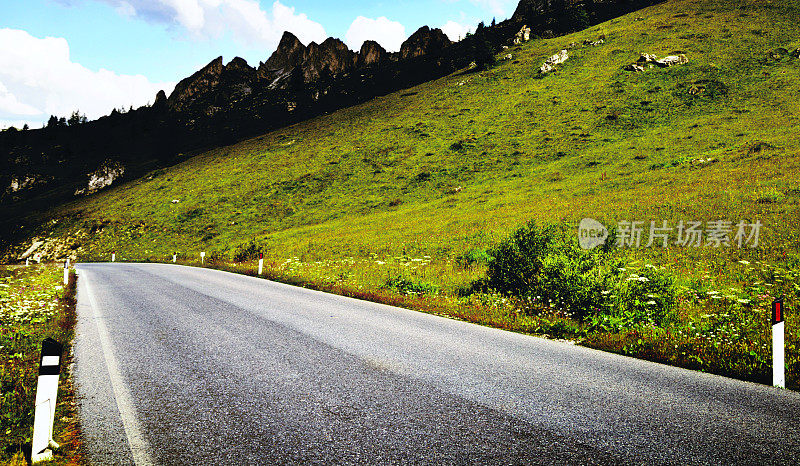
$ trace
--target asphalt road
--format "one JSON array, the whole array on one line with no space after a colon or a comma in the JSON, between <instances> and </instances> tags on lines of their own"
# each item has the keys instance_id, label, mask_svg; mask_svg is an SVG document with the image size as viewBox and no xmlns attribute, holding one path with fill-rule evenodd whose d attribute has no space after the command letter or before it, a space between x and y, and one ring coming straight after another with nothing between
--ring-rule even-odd
<instances>
[{"instance_id":1,"label":"asphalt road","mask_svg":"<svg viewBox=\"0 0 800 466\"><path fill-rule=\"evenodd\" d=\"M94 464L540 464L797 464L800 460L800 394L675 368L415 312L212 270L160 264L78 264L79 281L75 376L86 446Z\"/></svg>"}]
</instances>

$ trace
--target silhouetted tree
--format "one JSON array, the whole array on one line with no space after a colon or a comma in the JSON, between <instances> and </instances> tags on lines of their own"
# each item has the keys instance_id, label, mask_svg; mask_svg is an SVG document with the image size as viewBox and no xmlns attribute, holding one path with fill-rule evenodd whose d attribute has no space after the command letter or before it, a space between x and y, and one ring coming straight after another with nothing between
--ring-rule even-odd
<instances>
[{"instance_id":1,"label":"silhouetted tree","mask_svg":"<svg viewBox=\"0 0 800 466\"><path fill-rule=\"evenodd\" d=\"M468 52L477 66L476 70L483 70L492 66L497 62L494 55L495 51L491 43L482 36L478 36L476 30L476 35L474 35L468 46Z\"/></svg>"},{"instance_id":2,"label":"silhouetted tree","mask_svg":"<svg viewBox=\"0 0 800 466\"><path fill-rule=\"evenodd\" d=\"M81 115L79 111L74 111L71 115L67 122L69 126L75 126L86 123L88 121L85 115Z\"/></svg>"}]
</instances>

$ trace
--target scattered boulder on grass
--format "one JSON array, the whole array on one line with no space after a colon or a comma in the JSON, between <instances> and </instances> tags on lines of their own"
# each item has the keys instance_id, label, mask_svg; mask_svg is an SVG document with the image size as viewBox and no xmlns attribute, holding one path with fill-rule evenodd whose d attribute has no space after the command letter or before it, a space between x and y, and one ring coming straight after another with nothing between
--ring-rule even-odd
<instances>
[{"instance_id":1,"label":"scattered boulder on grass","mask_svg":"<svg viewBox=\"0 0 800 466\"><path fill-rule=\"evenodd\" d=\"M649 63L655 63L658 59L656 55L652 54L644 53L642 53L635 63L637 63L641 65Z\"/></svg>"},{"instance_id":2,"label":"scattered boulder on grass","mask_svg":"<svg viewBox=\"0 0 800 466\"><path fill-rule=\"evenodd\" d=\"M655 54L642 53L635 63L627 65L622 69L626 71L641 72L645 71L645 66L652 68L654 65L663 68L685 64L689 62L688 58L684 54L672 55L659 59Z\"/></svg>"},{"instance_id":3,"label":"scattered boulder on grass","mask_svg":"<svg viewBox=\"0 0 800 466\"><path fill-rule=\"evenodd\" d=\"M509 60L513 59L513 55L512 54L508 54L504 56L504 60Z\"/></svg>"},{"instance_id":4,"label":"scattered boulder on grass","mask_svg":"<svg viewBox=\"0 0 800 466\"><path fill-rule=\"evenodd\" d=\"M514 45L518 45L522 43L530 40L530 36L531 30L526 24L520 30L514 37L513 42Z\"/></svg>"},{"instance_id":5,"label":"scattered boulder on grass","mask_svg":"<svg viewBox=\"0 0 800 466\"><path fill-rule=\"evenodd\" d=\"M583 43L584 46L597 46L605 43L605 41L604 37L601 37L594 41L588 40L584 40Z\"/></svg>"},{"instance_id":6,"label":"scattered boulder on grass","mask_svg":"<svg viewBox=\"0 0 800 466\"><path fill-rule=\"evenodd\" d=\"M677 65L682 65L688 63L688 58L683 54L668 56L656 61L655 64L660 67L669 67Z\"/></svg>"},{"instance_id":7,"label":"scattered boulder on grass","mask_svg":"<svg viewBox=\"0 0 800 466\"><path fill-rule=\"evenodd\" d=\"M624 71L628 71L641 72L645 71L645 68L637 63L631 63L633 64L626 65L623 69Z\"/></svg>"},{"instance_id":8,"label":"scattered boulder on grass","mask_svg":"<svg viewBox=\"0 0 800 466\"><path fill-rule=\"evenodd\" d=\"M567 51L568 50L564 49L559 52L548 58L540 68L539 73L543 74L548 73L554 70L556 66L563 63L568 60L569 56Z\"/></svg>"}]
</instances>

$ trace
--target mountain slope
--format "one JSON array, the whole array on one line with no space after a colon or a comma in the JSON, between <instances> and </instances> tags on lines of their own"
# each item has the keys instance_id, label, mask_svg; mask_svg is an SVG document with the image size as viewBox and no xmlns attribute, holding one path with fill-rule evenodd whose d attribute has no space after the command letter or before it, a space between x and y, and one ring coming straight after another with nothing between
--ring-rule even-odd
<instances>
[{"instance_id":1,"label":"mountain slope","mask_svg":"<svg viewBox=\"0 0 800 466\"><path fill-rule=\"evenodd\" d=\"M87 246L98 253L116 248L141 257L191 249L224 250L255 239L278 257L302 256L313 259L374 253L395 255L409 249L447 258L531 218L572 221L590 215L602 220L708 220L722 215L732 220L762 218L764 245L778 250L795 249L798 193L793 184L797 163L798 76L800 61L787 53L800 46L797 4L670 1L570 36L532 42L507 50L514 57L485 72L460 73L231 146L212 150L167 170L72 205L61 214L80 220L77 225L105 227ZM643 52L663 56L680 50L690 59L687 65L636 72L622 71ZM546 57L572 43L595 39L604 34L605 44L570 48L570 59L556 72L542 77L536 70ZM137 241L121 241L119 234L134 227ZM788 51L775 60L771 53L781 47Z\"/></svg>"},{"instance_id":2,"label":"mountain slope","mask_svg":"<svg viewBox=\"0 0 800 466\"><path fill-rule=\"evenodd\" d=\"M238 56L226 64L220 56L200 70L179 82L169 97L159 91L153 104L112 113L95 121L67 120L52 117L46 128L20 131L13 129L0 132L0 232L0 246L14 234L2 220L23 217L46 206L64 202L98 188L90 180L100 178L107 184L138 178L147 171L171 165L184 156L302 121L446 75L473 62L479 67L492 60L500 45L526 25L534 35L549 36L574 31L649 4L656 0L604 0L599 2L579 0L522 0L513 18L488 26L479 25L474 33L453 44L441 30L422 26L404 42L398 52L390 54L373 41L366 41L358 52L353 52L339 39L329 38L319 44L304 45L291 33L285 32L276 50L267 60L253 68ZM115 167L113 176L109 176L108 167Z\"/></svg>"}]
</instances>

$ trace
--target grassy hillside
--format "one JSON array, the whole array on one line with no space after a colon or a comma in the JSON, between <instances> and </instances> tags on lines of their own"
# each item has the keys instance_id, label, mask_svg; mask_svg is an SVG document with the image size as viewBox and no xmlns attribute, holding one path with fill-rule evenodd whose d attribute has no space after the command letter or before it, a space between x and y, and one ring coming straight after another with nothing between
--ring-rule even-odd
<instances>
[{"instance_id":1,"label":"grassy hillside","mask_svg":"<svg viewBox=\"0 0 800 466\"><path fill-rule=\"evenodd\" d=\"M800 2L672 0L568 36L530 42L504 51L494 69L473 73L466 71L269 134L200 154L178 165L55 210L39 235L63 238L63 244L78 249L81 260L107 259L112 250L127 260L165 260L178 250L183 260L194 260L202 250L221 260L252 259L253 251L264 249L273 271L296 280L363 290L418 291L455 310L458 292L484 273L484 251L529 219L567 224L576 230L579 219L590 216L610 226L625 220L668 222L725 220L763 223L758 248L644 248L619 252L631 261L667 267L690 298L679 305L680 325L695 332L682 356L670 355L662 332L625 329L602 336L588 336L559 316L544 319L554 325L525 324L542 316L520 316L510 307L498 320L477 319L524 330L585 337L587 343L669 362L760 379L766 371L767 305L774 295L787 294L787 307L797 306L798 284L800 137L800 60L789 53L800 47ZM751 354L746 372L724 369L691 359L698 338L707 340L717 356ZM689 64L637 73L622 70L645 52L660 56L685 53ZM719 329L734 312L764 316L754 328L719 341ZM571 58L553 73L542 77L537 70L547 56L567 47ZM791 345L799 337L795 320L789 322ZM606 42L596 46L580 45L603 35Z\"/></svg>"}]
</instances>

